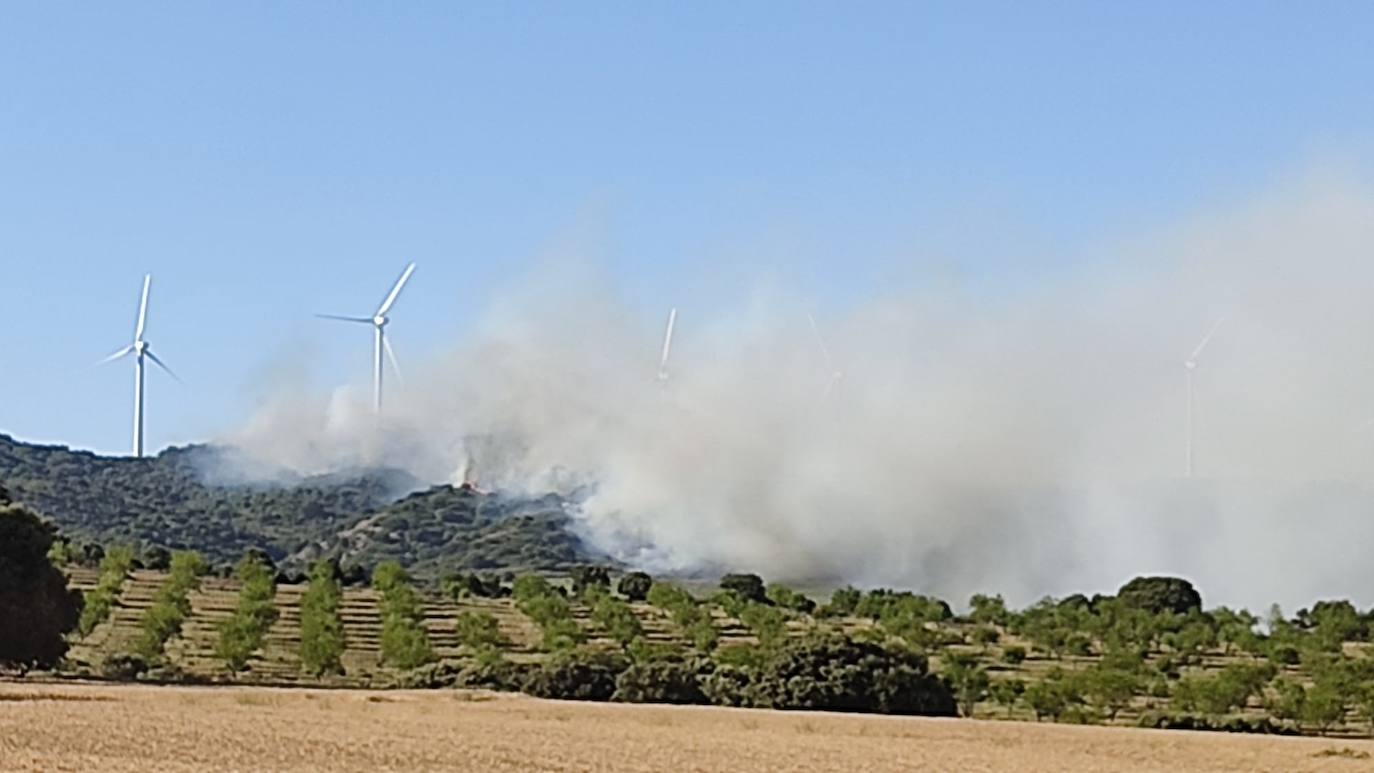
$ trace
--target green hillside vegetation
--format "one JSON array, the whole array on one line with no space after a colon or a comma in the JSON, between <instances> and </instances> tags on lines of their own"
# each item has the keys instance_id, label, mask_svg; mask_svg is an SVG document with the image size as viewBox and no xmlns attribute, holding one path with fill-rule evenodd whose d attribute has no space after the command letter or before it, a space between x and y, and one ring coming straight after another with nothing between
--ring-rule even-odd
<instances>
[{"instance_id":1,"label":"green hillside vegetation","mask_svg":"<svg viewBox=\"0 0 1374 773\"><path fill-rule=\"evenodd\" d=\"M178 447L146 459L104 457L63 447L26 444L0 434L0 476L16 501L55 523L70 543L58 546L58 554L97 564L99 544L135 545L141 565L164 569L143 559L150 554L166 560L169 550L197 550L213 565L229 567L250 549L263 549L284 571L302 574L315 559L336 558L344 565L373 566L389 559L401 563L414 577L431 580L451 571L566 571L576 564L597 560L568 529L569 519L559 498L521 499L479 492L466 487L437 486L423 490L408 474L386 469L310 477L291 476L280 471L257 471L275 483L247 482L237 470L247 465L230 450L207 446Z\"/></svg>"},{"instance_id":2,"label":"green hillside vegetation","mask_svg":"<svg viewBox=\"0 0 1374 773\"><path fill-rule=\"evenodd\" d=\"M1244 610L1205 609L1192 586L1176 578L1137 578L1115 596L1048 598L1021 610L1008 609L998 596L976 595L959 615L941 600L909 592L842 588L813 608L783 586L730 585L704 597L651 578L646 602L625 597L605 570L573 572L561 579L522 574L509 585L454 575L431 591L416 586L396 563L377 567L371 588L339 586L337 566L322 561L313 568L310 586L280 586L274 600L278 621L245 671L233 672L199 654L208 646L188 639L162 655L179 678L246 683L495 688L561 698L971 716L976 718L1258 732L1368 736L1374 732L1374 660L1369 642L1374 616L1343 601L1323 601L1288 618L1274 609L1264 623ZM194 596L184 637L232 614L227 598L242 597L244 581L232 578ZM172 584L168 575L134 572L110 617L86 638L94 642L120 642L110 629L138 620L119 613L124 600L147 595L137 586ZM100 653L76 633L65 673L90 673ZM99 575L76 565L69 569L76 584L94 585Z\"/></svg>"}]
</instances>

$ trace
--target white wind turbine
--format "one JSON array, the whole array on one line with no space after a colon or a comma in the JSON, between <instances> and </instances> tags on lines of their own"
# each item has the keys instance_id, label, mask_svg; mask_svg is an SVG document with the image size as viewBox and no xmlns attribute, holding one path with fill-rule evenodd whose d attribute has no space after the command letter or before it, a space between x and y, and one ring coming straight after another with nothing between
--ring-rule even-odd
<instances>
[{"instance_id":1,"label":"white wind turbine","mask_svg":"<svg viewBox=\"0 0 1374 773\"><path fill-rule=\"evenodd\" d=\"M133 443L133 453L135 457L142 457L144 450L143 409L144 401L145 358L152 361L175 379L179 380L173 371L153 353L148 343L142 338L146 327L151 275L147 273L144 280L133 342L102 360L101 364L107 363L131 354L135 355L135 389Z\"/></svg>"},{"instance_id":2,"label":"white wind turbine","mask_svg":"<svg viewBox=\"0 0 1374 773\"><path fill-rule=\"evenodd\" d=\"M812 314L808 313L807 317L819 349L823 356L826 368L831 371L823 393L823 398L828 398L839 383L844 377L843 371L834 365L829 349L822 336L817 323Z\"/></svg>"},{"instance_id":3,"label":"white wind turbine","mask_svg":"<svg viewBox=\"0 0 1374 773\"><path fill-rule=\"evenodd\" d=\"M1187 377L1186 410L1186 477L1191 479L1194 475L1194 405L1195 399L1194 372L1197 366L1197 360L1213 337L1223 320L1219 317L1214 324L1184 363Z\"/></svg>"},{"instance_id":4,"label":"white wind turbine","mask_svg":"<svg viewBox=\"0 0 1374 773\"><path fill-rule=\"evenodd\" d=\"M661 354L657 377L660 382L666 382L669 377L667 366L669 361L674 332L677 311L674 306L670 311L668 318Z\"/></svg>"},{"instance_id":5,"label":"white wind turbine","mask_svg":"<svg viewBox=\"0 0 1374 773\"><path fill-rule=\"evenodd\" d=\"M383 367L382 360L384 351L399 381L401 374L396 357L385 334L385 329L390 319L385 315L393 306L402 290L416 268L416 264L412 262L406 268L373 316L369 317L356 317L321 314L315 315L319 318L368 324L372 325L374 330L373 372L374 412L380 413L382 404L383 382Z\"/></svg>"}]
</instances>

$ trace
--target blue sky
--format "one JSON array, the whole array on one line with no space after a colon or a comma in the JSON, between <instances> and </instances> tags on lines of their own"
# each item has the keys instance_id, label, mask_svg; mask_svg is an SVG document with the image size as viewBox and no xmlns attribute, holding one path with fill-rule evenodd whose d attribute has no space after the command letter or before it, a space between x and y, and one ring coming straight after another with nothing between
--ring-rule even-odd
<instances>
[{"instance_id":1,"label":"blue sky","mask_svg":"<svg viewBox=\"0 0 1374 773\"><path fill-rule=\"evenodd\" d=\"M50 3L0 8L0 275L9 323L0 327L0 432L109 452L128 448L131 365L90 366L129 340L141 273L155 273L149 340L187 382L150 376L149 446L207 438L244 420L262 392L256 380L290 362L321 387L366 379L368 334L311 320L311 312L370 313L407 260L421 267L394 314L393 339L403 360L417 361L455 341L491 296L519 282L539 256L569 251L597 259L653 326L670 303L700 311L738 301L754 278L780 277L823 307L842 307L937 273L991 294L1049 281L1086 265L1111 264L1118 241L1265 187L1316 157L1367 158L1374 134L1374 56L1368 42L1374 11L1369 3L476 3Z\"/></svg>"}]
</instances>

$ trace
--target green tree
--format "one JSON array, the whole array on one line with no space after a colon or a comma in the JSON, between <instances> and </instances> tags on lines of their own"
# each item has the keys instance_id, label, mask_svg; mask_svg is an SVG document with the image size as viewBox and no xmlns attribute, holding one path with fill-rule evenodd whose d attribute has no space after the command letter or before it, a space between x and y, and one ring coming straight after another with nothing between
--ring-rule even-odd
<instances>
[{"instance_id":1,"label":"green tree","mask_svg":"<svg viewBox=\"0 0 1374 773\"><path fill-rule=\"evenodd\" d=\"M1003 599L1001 595L974 594L969 601L970 609L969 619L976 623L1001 626L1006 625L1010 616Z\"/></svg>"},{"instance_id":2,"label":"green tree","mask_svg":"<svg viewBox=\"0 0 1374 773\"><path fill-rule=\"evenodd\" d=\"M29 668L50 668L60 660L67 650L65 634L75 628L79 619L82 599L78 592L68 589L66 577L52 562L48 554L55 540L55 529L27 510L10 502L7 494L0 488L0 622L0 664L25 670Z\"/></svg>"},{"instance_id":3,"label":"green tree","mask_svg":"<svg viewBox=\"0 0 1374 773\"><path fill-rule=\"evenodd\" d=\"M621 577L617 585L617 592L630 601L644 601L647 597L653 582L651 576L644 572L637 571L628 573Z\"/></svg>"},{"instance_id":4,"label":"green tree","mask_svg":"<svg viewBox=\"0 0 1374 773\"><path fill-rule=\"evenodd\" d=\"M382 629L380 639L381 658L383 662L403 670L410 670L434 661L436 657L423 624L423 610L419 596L412 586L409 576L397 562L382 562L373 572L373 585L381 594Z\"/></svg>"},{"instance_id":5,"label":"green tree","mask_svg":"<svg viewBox=\"0 0 1374 773\"><path fill-rule=\"evenodd\" d=\"M721 578L719 585L722 590L732 591L744 600L764 604L768 603L765 584L762 578L757 574L739 573L727 574Z\"/></svg>"},{"instance_id":6,"label":"green tree","mask_svg":"<svg viewBox=\"0 0 1374 773\"><path fill-rule=\"evenodd\" d=\"M1118 669L1096 666L1082 673L1079 677L1083 695L1090 705L1110 721L1114 721L1121 710L1129 705L1140 686L1138 677L1132 672Z\"/></svg>"},{"instance_id":7,"label":"green tree","mask_svg":"<svg viewBox=\"0 0 1374 773\"><path fill-rule=\"evenodd\" d=\"M303 669L314 676L343 673L342 658L346 648L342 620L339 612L342 601L342 589L339 582L339 566L332 561L320 560L311 566L308 586L301 599L300 616L300 656Z\"/></svg>"},{"instance_id":8,"label":"green tree","mask_svg":"<svg viewBox=\"0 0 1374 773\"><path fill-rule=\"evenodd\" d=\"M989 689L989 695L994 701L1006 709L1007 717L1010 718L1017 702L1026 690L1026 683L1019 679L1009 678L1007 679L999 679L992 682Z\"/></svg>"},{"instance_id":9,"label":"green tree","mask_svg":"<svg viewBox=\"0 0 1374 773\"><path fill-rule=\"evenodd\" d=\"M1158 576L1144 576L1134 578L1128 582L1118 591L1117 598L1126 606L1144 610L1156 614L1167 612L1178 614L1200 611L1202 603L1201 596L1190 582L1182 578Z\"/></svg>"},{"instance_id":10,"label":"green tree","mask_svg":"<svg viewBox=\"0 0 1374 773\"><path fill-rule=\"evenodd\" d=\"M84 595L84 604L79 620L77 630L82 637L89 635L99 624L107 619L113 609L121 589L133 566L133 550L130 546L116 545L103 555L99 567L100 573L95 587Z\"/></svg>"},{"instance_id":11,"label":"green tree","mask_svg":"<svg viewBox=\"0 0 1374 773\"><path fill-rule=\"evenodd\" d=\"M986 670L978 665L976 658L970 655L959 653L950 653L944 657L944 663L941 674L952 687L959 709L964 717L972 717L976 704L987 697L990 682Z\"/></svg>"},{"instance_id":12,"label":"green tree","mask_svg":"<svg viewBox=\"0 0 1374 773\"><path fill-rule=\"evenodd\" d=\"M235 567L235 576L241 584L239 598L234 612L228 620L221 624L216 652L226 663L230 671L243 671L254 653L260 648L267 631L277 618L275 602L275 575L257 554L248 554Z\"/></svg>"},{"instance_id":13,"label":"green tree","mask_svg":"<svg viewBox=\"0 0 1374 773\"><path fill-rule=\"evenodd\" d=\"M613 596L604 595L597 599L592 611L593 622L611 638L623 647L628 647L630 643L643 636L643 627L627 602Z\"/></svg>"}]
</instances>

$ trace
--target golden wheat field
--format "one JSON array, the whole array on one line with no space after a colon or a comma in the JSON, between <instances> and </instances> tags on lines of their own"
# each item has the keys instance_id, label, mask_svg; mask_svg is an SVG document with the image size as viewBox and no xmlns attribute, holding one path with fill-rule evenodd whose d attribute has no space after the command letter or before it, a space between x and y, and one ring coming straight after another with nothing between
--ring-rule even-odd
<instances>
[{"instance_id":1,"label":"golden wheat field","mask_svg":"<svg viewBox=\"0 0 1374 773\"><path fill-rule=\"evenodd\" d=\"M969 771L1048 770L1057 771L1354 771L1374 768L1374 743L963 720L947 720L687 707L613 705L543 701L514 695L453 691L387 691L128 686L0 683L0 769L11 771L199 771L208 770L373 771L394 770L515 771L897 771L902 770Z\"/></svg>"}]
</instances>

